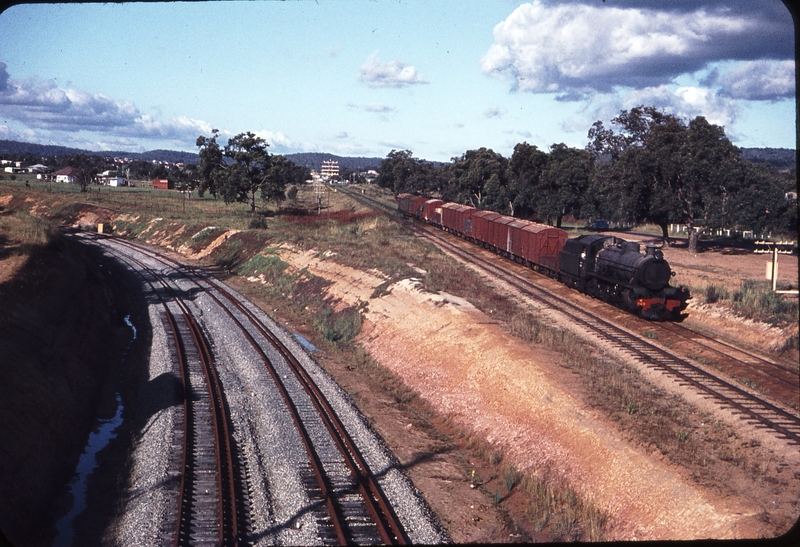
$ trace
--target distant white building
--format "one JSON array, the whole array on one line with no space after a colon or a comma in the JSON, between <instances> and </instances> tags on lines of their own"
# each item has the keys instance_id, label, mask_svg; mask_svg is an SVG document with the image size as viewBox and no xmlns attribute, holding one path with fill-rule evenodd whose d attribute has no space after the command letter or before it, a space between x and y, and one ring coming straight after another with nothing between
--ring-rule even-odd
<instances>
[{"instance_id":1,"label":"distant white building","mask_svg":"<svg viewBox=\"0 0 800 547\"><path fill-rule=\"evenodd\" d=\"M55 173L56 177L56 182L69 183L74 183L75 173L76 170L72 167L67 167Z\"/></svg>"},{"instance_id":2,"label":"distant white building","mask_svg":"<svg viewBox=\"0 0 800 547\"><path fill-rule=\"evenodd\" d=\"M326 180L331 180L339 177L339 170L338 161L332 160L324 160L322 163L321 173L321 177Z\"/></svg>"},{"instance_id":3,"label":"distant white building","mask_svg":"<svg viewBox=\"0 0 800 547\"><path fill-rule=\"evenodd\" d=\"M364 175L364 176L368 183L372 183L377 178L379 174L377 171L373 170L368 170Z\"/></svg>"}]
</instances>

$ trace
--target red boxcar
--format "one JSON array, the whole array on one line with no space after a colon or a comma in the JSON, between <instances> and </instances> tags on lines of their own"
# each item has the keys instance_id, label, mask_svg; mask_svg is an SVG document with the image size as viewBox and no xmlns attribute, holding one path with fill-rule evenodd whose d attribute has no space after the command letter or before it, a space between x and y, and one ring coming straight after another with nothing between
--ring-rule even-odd
<instances>
[{"instance_id":1,"label":"red boxcar","mask_svg":"<svg viewBox=\"0 0 800 547\"><path fill-rule=\"evenodd\" d=\"M397 196L398 208L401 212L415 217L420 218L422 213L422 206L430 199L423 196L408 194L410 193L402 193Z\"/></svg>"},{"instance_id":2,"label":"red boxcar","mask_svg":"<svg viewBox=\"0 0 800 547\"><path fill-rule=\"evenodd\" d=\"M468 206L454 203L445 203L441 208L442 215L441 220L442 226L455 233L462 234L466 234L465 222L476 209Z\"/></svg>"},{"instance_id":3,"label":"red boxcar","mask_svg":"<svg viewBox=\"0 0 800 547\"><path fill-rule=\"evenodd\" d=\"M445 201L438 199L428 199L423 205L421 218L429 222L439 225L441 225L441 208Z\"/></svg>"},{"instance_id":4,"label":"red boxcar","mask_svg":"<svg viewBox=\"0 0 800 547\"><path fill-rule=\"evenodd\" d=\"M418 196L414 195L411 200L411 214L417 218L422 218L422 213L424 205L428 200L429 198L422 196Z\"/></svg>"},{"instance_id":5,"label":"red boxcar","mask_svg":"<svg viewBox=\"0 0 800 547\"><path fill-rule=\"evenodd\" d=\"M411 214L411 200L413 197L413 195L406 193L402 193L397 196L398 209L401 213L406 214Z\"/></svg>"},{"instance_id":6,"label":"red boxcar","mask_svg":"<svg viewBox=\"0 0 800 547\"><path fill-rule=\"evenodd\" d=\"M508 239L506 251L518 258L524 260L528 245L528 233L523 230L531 223L528 221L520 219L515 219L508 224Z\"/></svg>"},{"instance_id":7,"label":"red boxcar","mask_svg":"<svg viewBox=\"0 0 800 547\"><path fill-rule=\"evenodd\" d=\"M517 220L513 217L502 215L489 221L489 244L501 251L506 252L510 245L509 234L509 224Z\"/></svg>"},{"instance_id":8,"label":"red boxcar","mask_svg":"<svg viewBox=\"0 0 800 547\"><path fill-rule=\"evenodd\" d=\"M492 211L482 210L476 210L470 217L470 227L471 237L480 242L486 244L490 244L489 234L490 234L489 227L489 222L501 216L501 215Z\"/></svg>"},{"instance_id":9,"label":"red boxcar","mask_svg":"<svg viewBox=\"0 0 800 547\"><path fill-rule=\"evenodd\" d=\"M567 233L563 229L536 223L530 223L530 225L523 230L529 234L528 241L528 249L525 258L530 262L552 270L556 270L558 254L563 247L568 237Z\"/></svg>"}]
</instances>

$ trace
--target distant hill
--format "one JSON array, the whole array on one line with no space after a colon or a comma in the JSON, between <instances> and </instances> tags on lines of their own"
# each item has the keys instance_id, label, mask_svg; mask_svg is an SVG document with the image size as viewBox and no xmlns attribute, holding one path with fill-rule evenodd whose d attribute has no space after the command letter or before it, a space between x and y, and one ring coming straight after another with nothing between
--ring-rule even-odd
<instances>
[{"instance_id":1,"label":"distant hill","mask_svg":"<svg viewBox=\"0 0 800 547\"><path fill-rule=\"evenodd\" d=\"M180 162L190 164L199 162L199 155L195 153L166 150L154 150L140 153L119 151L91 151L55 145L46 145L7 140L0 140L0 156L31 154L37 157L69 156L81 153L106 157L125 157L138 160L149 161L155 160L175 163ZM323 160L337 160L340 168L358 171L365 171L369 169L378 169L383 158L351 157L345 157L322 153L298 153L285 155L296 164L320 171Z\"/></svg>"},{"instance_id":2,"label":"distant hill","mask_svg":"<svg viewBox=\"0 0 800 547\"><path fill-rule=\"evenodd\" d=\"M286 158L298 165L306 167L320 172L322 166L322 162L332 160L337 161L340 169L346 169L354 171L365 171L371 169L378 170L381 162L384 158L354 157L344 157L331 154L321 153L297 153L293 154L287 154Z\"/></svg>"},{"instance_id":3,"label":"distant hill","mask_svg":"<svg viewBox=\"0 0 800 547\"><path fill-rule=\"evenodd\" d=\"M31 154L38 157L68 156L78 154L86 154L104 157L125 157L138 160L149 161L155 160L160 161L191 163L198 163L199 155L194 153L166 150L154 150L140 153L120 151L92 151L55 145L45 145L7 140L0 140L0 156Z\"/></svg>"},{"instance_id":4,"label":"distant hill","mask_svg":"<svg viewBox=\"0 0 800 547\"><path fill-rule=\"evenodd\" d=\"M199 162L199 155L195 153L167 150L153 150L141 153L120 151L91 151L55 145L46 145L8 140L0 140L0 157L4 157L31 154L37 158L81 154L99 155L105 157L124 157L146 161L166 161L174 163L182 162L189 164ZM355 171L378 170L381 161L386 158L368 157L346 157L325 153L294 153L285 156L298 165L319 171L324 160L336 160L341 168ZM796 170L796 150L781 148L741 148L743 158L755 163L767 163L780 170ZM441 162L431 162L437 165Z\"/></svg>"},{"instance_id":5,"label":"distant hill","mask_svg":"<svg viewBox=\"0 0 800 547\"><path fill-rule=\"evenodd\" d=\"M780 170L796 170L796 150L781 148L740 148L743 158L754 163L767 163Z\"/></svg>"}]
</instances>

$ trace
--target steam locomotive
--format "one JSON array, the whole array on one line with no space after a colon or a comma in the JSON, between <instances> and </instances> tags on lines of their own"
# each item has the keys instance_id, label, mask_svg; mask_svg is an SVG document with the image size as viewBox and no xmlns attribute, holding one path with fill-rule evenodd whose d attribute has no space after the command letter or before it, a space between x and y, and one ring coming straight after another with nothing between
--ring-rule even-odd
<instances>
[{"instance_id":1,"label":"steam locomotive","mask_svg":"<svg viewBox=\"0 0 800 547\"><path fill-rule=\"evenodd\" d=\"M640 244L612 236L594 234L569 238L564 230L467 206L409 194L400 194L397 198L399 211L405 215L430 223L552 277L569 286L647 319L656 320L679 320L690 296L687 288L670 286L670 280L674 275L660 248L648 244L643 255Z\"/></svg>"}]
</instances>

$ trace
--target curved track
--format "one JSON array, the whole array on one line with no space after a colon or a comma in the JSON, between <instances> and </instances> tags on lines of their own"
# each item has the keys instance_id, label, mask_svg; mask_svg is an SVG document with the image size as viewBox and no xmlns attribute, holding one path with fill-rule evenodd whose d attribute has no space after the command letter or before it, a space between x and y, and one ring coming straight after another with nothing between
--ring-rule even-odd
<instances>
[{"instance_id":1,"label":"curved track","mask_svg":"<svg viewBox=\"0 0 800 547\"><path fill-rule=\"evenodd\" d=\"M173 545L246 545L247 514L246 483L238 472L240 466L231 443L232 436L229 413L214 365L210 347L194 316L165 278L139 260L129 256L117 255L119 259L138 271L163 305L162 322L170 336L169 347L173 362L180 374L183 391L181 411L182 430L175 432L182 448L174 456L179 461L178 472L180 477L174 527L168 527L164 540Z\"/></svg>"},{"instance_id":2,"label":"curved track","mask_svg":"<svg viewBox=\"0 0 800 547\"><path fill-rule=\"evenodd\" d=\"M324 544L409 544L409 538L377 479L371 472L357 445L322 392L297 358L238 296L200 270L188 266L150 249L121 239L104 236L83 236L95 238L120 259L157 280L147 280L149 284L160 283L163 291L172 294L175 301L164 302L166 323L173 334L174 344L184 375L186 409L185 460L177 521L178 526L174 544L202 544L207 540L217 545L235 545L247 542L245 503L236 505L236 489L246 492L248 487L231 474L235 466L218 459L215 470L192 471L193 459L206 460L205 453L221 454L230 450L221 440L209 451L201 440L207 436L190 425L197 422L228 423L227 418L221 413L225 408L220 381L210 372L205 381L211 390L207 398L198 387L202 382L193 367L195 363L204 370L213 369L212 352L199 325L179 298L174 279L188 280L196 291L202 291L222 309L259 356L276 387L302 440L308 463L307 468L300 470L308 497L312 503L320 537ZM121 246L159 262L165 271L157 272L116 247ZM206 398L222 401L218 409L207 416L195 407L206 408ZM211 521L212 505L217 506L218 524L200 526L198 522ZM279 366L263 347L269 347L280 355L283 364ZM179 306L181 314L174 316L170 306ZM211 484L196 477L216 477ZM231 432L219 433L226 439L233 439ZM211 529L220 530L212 539Z\"/></svg>"},{"instance_id":3,"label":"curved track","mask_svg":"<svg viewBox=\"0 0 800 547\"><path fill-rule=\"evenodd\" d=\"M417 234L433 242L441 249L463 261L475 265L489 275L502 280L522 295L527 296L567 316L570 321L580 325L622 351L636 358L646 366L660 371L679 380L683 384L731 411L757 427L769 429L779 438L787 440L791 444L800 444L800 415L764 399L756 394L712 373L706 369L676 355L648 341L643 337L603 319L567 299L560 297L513 273L492 261L482 259L475 253L469 252L454 244L445 232L423 228L410 221L406 225ZM398 216L398 212L380 201L346 190L348 196L369 207L376 208ZM782 381L791 383L796 390L800 383L797 373L778 365L783 372L776 368L774 373L781 375Z\"/></svg>"}]
</instances>

